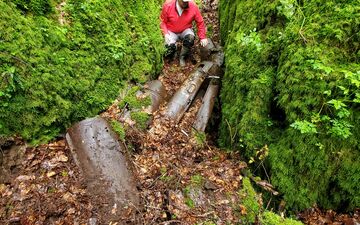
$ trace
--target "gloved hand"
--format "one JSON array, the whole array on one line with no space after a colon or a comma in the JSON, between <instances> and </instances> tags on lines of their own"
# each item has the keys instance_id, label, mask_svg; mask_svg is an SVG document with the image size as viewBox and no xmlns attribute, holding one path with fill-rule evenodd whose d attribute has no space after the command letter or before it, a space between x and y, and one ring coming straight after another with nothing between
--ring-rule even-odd
<instances>
[{"instance_id":1,"label":"gloved hand","mask_svg":"<svg viewBox=\"0 0 360 225\"><path fill-rule=\"evenodd\" d=\"M208 44L208 40L205 38L206 39L201 39L200 42L201 46L204 47Z\"/></svg>"},{"instance_id":2,"label":"gloved hand","mask_svg":"<svg viewBox=\"0 0 360 225\"><path fill-rule=\"evenodd\" d=\"M170 34L165 34L165 43L168 44L170 43L171 39L171 38Z\"/></svg>"}]
</instances>

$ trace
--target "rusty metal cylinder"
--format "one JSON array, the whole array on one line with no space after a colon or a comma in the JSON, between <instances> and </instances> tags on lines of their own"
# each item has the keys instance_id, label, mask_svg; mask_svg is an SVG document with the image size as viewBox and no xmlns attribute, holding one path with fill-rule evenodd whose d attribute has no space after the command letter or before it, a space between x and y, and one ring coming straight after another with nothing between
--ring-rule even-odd
<instances>
[{"instance_id":1,"label":"rusty metal cylinder","mask_svg":"<svg viewBox=\"0 0 360 225\"><path fill-rule=\"evenodd\" d=\"M160 105L166 98L167 94L166 90L164 86L160 80L154 80L145 84L145 91L149 93L151 98L151 101L150 112L154 112L158 109Z\"/></svg>"},{"instance_id":2,"label":"rusty metal cylinder","mask_svg":"<svg viewBox=\"0 0 360 225\"><path fill-rule=\"evenodd\" d=\"M196 130L204 132L206 128L208 122L211 116L211 115L219 89L219 85L215 82L211 82L208 87L204 96L202 100L202 104L197 114L197 116L193 126Z\"/></svg>"},{"instance_id":3,"label":"rusty metal cylinder","mask_svg":"<svg viewBox=\"0 0 360 225\"><path fill-rule=\"evenodd\" d=\"M101 118L91 118L80 122L71 127L66 135L66 139L73 155L76 164L80 167L83 172L87 187L88 192L93 195L103 198L108 203L103 210L110 211L115 207L120 208L132 206L139 207L139 196L136 187L136 182L131 170L131 162L127 159L125 147L122 143L118 141L116 135L111 129L107 121ZM113 219L119 219L120 215L116 214Z\"/></svg>"},{"instance_id":4,"label":"rusty metal cylinder","mask_svg":"<svg viewBox=\"0 0 360 225\"><path fill-rule=\"evenodd\" d=\"M221 48L219 46L218 50L212 53L210 58L213 63L219 66L222 66L224 62L224 54Z\"/></svg>"},{"instance_id":5,"label":"rusty metal cylinder","mask_svg":"<svg viewBox=\"0 0 360 225\"><path fill-rule=\"evenodd\" d=\"M165 116L166 116L172 119L177 123L178 123L184 114L191 104L194 98L206 76L208 72L214 63L205 61L201 63L197 69L189 76L168 103L167 107L165 111Z\"/></svg>"}]
</instances>

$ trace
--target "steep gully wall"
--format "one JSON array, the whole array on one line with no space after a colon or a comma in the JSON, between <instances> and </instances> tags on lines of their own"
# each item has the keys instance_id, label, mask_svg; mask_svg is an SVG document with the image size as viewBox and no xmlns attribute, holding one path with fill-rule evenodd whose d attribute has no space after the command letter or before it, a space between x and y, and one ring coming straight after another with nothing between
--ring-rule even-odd
<instances>
[{"instance_id":1,"label":"steep gully wall","mask_svg":"<svg viewBox=\"0 0 360 225\"><path fill-rule=\"evenodd\" d=\"M257 173L264 177L268 175L271 181L283 195L287 208L291 210L300 210L317 204L321 207L343 210L350 210L360 206L360 194L359 190L360 176L360 144L359 140L360 118L360 63L359 59L360 49L360 9L357 1L324 1L320 0L302 1L285 0L267 1L244 1L238 0L232 1L220 0L221 37L224 45L226 70L221 91L222 117L220 132L220 144L224 147L239 151L250 161L254 162Z\"/></svg>"}]
</instances>

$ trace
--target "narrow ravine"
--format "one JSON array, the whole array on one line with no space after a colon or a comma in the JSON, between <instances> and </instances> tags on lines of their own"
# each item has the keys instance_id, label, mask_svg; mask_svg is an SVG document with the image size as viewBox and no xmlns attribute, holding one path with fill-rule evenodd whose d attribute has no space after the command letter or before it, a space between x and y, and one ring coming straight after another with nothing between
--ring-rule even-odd
<instances>
[{"instance_id":1,"label":"narrow ravine","mask_svg":"<svg viewBox=\"0 0 360 225\"><path fill-rule=\"evenodd\" d=\"M130 122L122 120L123 108L119 107L122 95L105 111L99 115L108 120L116 120L128 126L124 142L133 164L133 174L137 181L136 189L140 197L140 207L135 206L120 210L115 207L110 212L102 209L109 204L104 196L93 195L88 192L84 176L76 164L64 136L52 142L36 147L29 147L18 137L1 144L0 179L0 224L87 224L91 225L104 224L154 224L190 224L249 224L243 216L254 213L243 205L246 193L241 191L244 186L243 182L246 176L253 178L248 172L248 165L242 159L238 152L228 152L216 147L216 125L204 135L193 129L195 118L201 104L201 98L196 98L180 121L176 123L164 115L167 102L162 103L159 109L151 115L152 119L145 129L139 129ZM172 96L191 73L198 65L188 61L185 67L181 68L177 61L166 62L158 79L165 87L168 96ZM352 215L338 215L334 212L326 213L314 209L301 214L301 219L308 224L359 224L354 222L360 218L359 211ZM218 0L202 0L202 10L205 24L211 24L209 34L213 42L219 44ZM200 62L199 44L197 41L193 49L195 61ZM267 181L261 181L269 193L277 193ZM261 205L263 200L260 195L254 195L254 201ZM112 220L112 216L120 211L122 216L121 220ZM255 224L261 224L256 219Z\"/></svg>"},{"instance_id":2,"label":"narrow ravine","mask_svg":"<svg viewBox=\"0 0 360 225\"><path fill-rule=\"evenodd\" d=\"M200 137L196 137L195 131L192 127L197 112L201 104L201 99L196 99L178 124L166 117L164 113L166 102L160 106L160 109L153 114L153 120L149 127L148 132L133 131L128 134L127 140L133 145L138 146L133 155L137 176L140 183L139 188L144 209L138 212L143 224L191 224L204 223L223 224L227 223L234 224L239 223L240 203L237 191L240 189L242 177L241 170L247 166L236 154L227 154L205 140L199 140ZM163 70L158 79L163 83L169 96L173 95L184 81L197 66L188 61L185 68L180 68L177 60L165 63ZM217 2L207 2L203 6L203 15L206 24L212 24L212 39L215 42L219 43L217 11ZM195 59L200 62L198 42L193 49ZM122 109L111 109L117 113ZM104 114L111 117L112 112Z\"/></svg>"},{"instance_id":3,"label":"narrow ravine","mask_svg":"<svg viewBox=\"0 0 360 225\"><path fill-rule=\"evenodd\" d=\"M66 142L62 137L57 141L36 147L27 147L20 139L11 141L9 147L15 144L21 146L11 150L3 149L16 154L7 156L6 162L3 166L3 172L12 175L3 179L0 191L2 197L0 214L6 223L31 224L39 223L48 224L101 224L110 222L110 224L190 224L210 222L218 224L238 222L239 205L237 191L241 185L241 169L246 168L246 163L241 162L237 154L228 154L221 151L204 139L195 138L192 127L197 112L202 100L197 99L177 125L163 116L164 105L160 106L160 110L154 113L150 131L130 130L127 135L127 144L135 146L132 156L136 177L139 181L138 188L141 198L142 209L137 209L136 216L125 216L122 221L113 221L109 220L116 211L104 212L101 208L108 203L100 196L95 196L87 193L86 184L79 169L75 164ZM166 89L168 96L172 96L197 65L189 61L184 68L180 68L177 61L165 62L163 70L158 79L163 83ZM211 24L212 30L211 38L215 42L219 43L217 11L217 2L204 1L202 8L205 24ZM116 102L105 112L101 116L109 119L117 118L121 110ZM193 48L195 61L200 62L198 42ZM133 214L129 208L129 215Z\"/></svg>"}]
</instances>

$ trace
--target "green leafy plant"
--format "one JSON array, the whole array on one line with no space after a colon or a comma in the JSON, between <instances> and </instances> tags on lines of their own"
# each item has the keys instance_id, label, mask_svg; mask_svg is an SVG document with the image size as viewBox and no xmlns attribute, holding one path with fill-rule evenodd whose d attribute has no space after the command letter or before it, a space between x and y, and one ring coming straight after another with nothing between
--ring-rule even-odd
<instances>
[{"instance_id":1,"label":"green leafy plant","mask_svg":"<svg viewBox=\"0 0 360 225\"><path fill-rule=\"evenodd\" d=\"M317 133L316 127L317 126L312 123L305 120L303 121L296 121L290 125L292 127L298 130L303 134L308 133Z\"/></svg>"}]
</instances>

